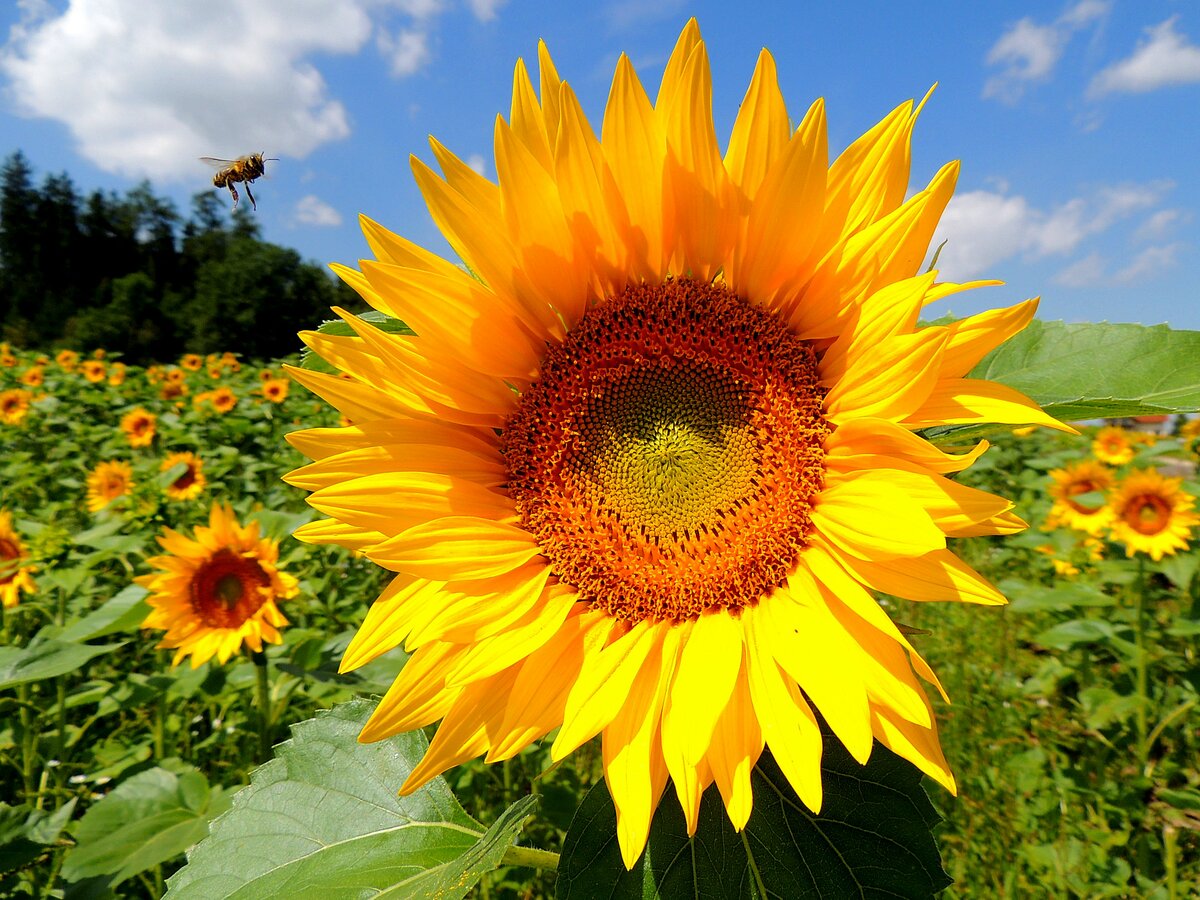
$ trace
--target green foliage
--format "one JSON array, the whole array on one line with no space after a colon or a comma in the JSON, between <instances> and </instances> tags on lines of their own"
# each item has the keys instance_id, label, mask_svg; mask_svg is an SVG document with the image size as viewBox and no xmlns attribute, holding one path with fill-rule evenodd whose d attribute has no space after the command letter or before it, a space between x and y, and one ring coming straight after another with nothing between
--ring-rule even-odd
<instances>
[{"instance_id":1,"label":"green foliage","mask_svg":"<svg viewBox=\"0 0 1200 900\"><path fill-rule=\"evenodd\" d=\"M356 700L294 727L292 739L279 747L275 758L253 774L250 787L236 794L232 811L214 823L210 836L189 855L189 865L170 880L169 900L263 900L294 896L299 886L313 896L354 899L367 890L376 895L459 898L465 896L483 874L496 868L536 802L528 796L503 813L488 831L465 813L441 777L407 798L395 793L429 747L421 731L411 732L366 746L355 741L375 705Z\"/></svg>"},{"instance_id":2,"label":"green foliage","mask_svg":"<svg viewBox=\"0 0 1200 900\"><path fill-rule=\"evenodd\" d=\"M837 739L827 733L823 742L822 773L824 800L820 816L813 815L800 801L769 753L763 753L752 777L754 809L743 833L735 833L715 786L702 799L697 833L689 838L680 805L668 794L660 804L651 827L646 853L626 873L616 840L616 813L604 783L597 784L583 800L563 848L555 896L566 899L676 897L768 898L879 897L932 898L948 884L931 831L938 818L913 767L877 744L866 766L857 764Z\"/></svg>"}]
</instances>

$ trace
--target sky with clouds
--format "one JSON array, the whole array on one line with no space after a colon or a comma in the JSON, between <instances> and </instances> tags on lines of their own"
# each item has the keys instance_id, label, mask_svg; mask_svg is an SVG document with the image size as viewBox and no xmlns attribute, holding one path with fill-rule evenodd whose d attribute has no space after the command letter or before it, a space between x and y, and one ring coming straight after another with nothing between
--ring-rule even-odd
<instances>
[{"instance_id":1,"label":"sky with clouds","mask_svg":"<svg viewBox=\"0 0 1200 900\"><path fill-rule=\"evenodd\" d=\"M1075 0L1069 3L847 0L838 4L683 2L679 0L618 0L585 4L508 0L12 0L0 9L0 155L22 149L40 177L65 170L80 191L125 190L146 177L184 213L212 176L198 156L234 157L258 150L278 159L254 188L263 235L312 260L350 262L369 254L355 219L362 212L404 235L449 256L412 180L409 155L431 161L430 134L488 177L495 177L491 140L495 115L508 112L514 63L521 56L535 69L538 39L545 39L561 76L573 85L594 124L600 121L615 61L626 52L652 93L683 22L696 15L713 61L717 134L728 134L761 47L771 49L794 120L820 95L826 98L831 150L837 152L898 104L939 84L916 126L912 183L920 188L947 159L963 160L959 185L934 242L946 242L937 263L945 279L998 278L1007 285L955 297L949 311L959 315L1041 294L1043 319L1139 321L1200 330L1200 5L1182 0Z\"/></svg>"}]
</instances>

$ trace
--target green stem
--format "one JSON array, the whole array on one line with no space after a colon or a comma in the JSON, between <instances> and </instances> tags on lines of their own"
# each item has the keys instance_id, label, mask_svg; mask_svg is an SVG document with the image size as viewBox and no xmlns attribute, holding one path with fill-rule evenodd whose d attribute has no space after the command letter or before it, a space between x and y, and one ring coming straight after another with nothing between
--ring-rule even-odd
<instances>
[{"instance_id":1,"label":"green stem","mask_svg":"<svg viewBox=\"0 0 1200 900\"><path fill-rule=\"evenodd\" d=\"M1168 892L1168 900L1178 900L1177 867L1177 846L1178 832L1174 826L1168 825L1163 828L1164 862Z\"/></svg>"},{"instance_id":2,"label":"green stem","mask_svg":"<svg viewBox=\"0 0 1200 900\"><path fill-rule=\"evenodd\" d=\"M34 726L33 708L29 695L30 687L27 682L18 686L19 718L21 730L22 764L22 779L26 801L32 801L36 793L36 785L34 772L37 756L37 732Z\"/></svg>"},{"instance_id":3,"label":"green stem","mask_svg":"<svg viewBox=\"0 0 1200 900\"><path fill-rule=\"evenodd\" d=\"M256 698L259 716L259 735L257 763L262 764L270 758L272 745L271 738L272 722L270 702L270 686L266 655L261 651L252 651L251 655L256 668Z\"/></svg>"},{"instance_id":4,"label":"green stem","mask_svg":"<svg viewBox=\"0 0 1200 900\"><path fill-rule=\"evenodd\" d=\"M529 867L551 871L557 871L559 863L559 854L539 849L516 846L511 846L505 852L500 865Z\"/></svg>"},{"instance_id":5,"label":"green stem","mask_svg":"<svg viewBox=\"0 0 1200 900\"><path fill-rule=\"evenodd\" d=\"M159 762L165 758L166 693L161 690L156 701L152 733L155 757Z\"/></svg>"},{"instance_id":6,"label":"green stem","mask_svg":"<svg viewBox=\"0 0 1200 900\"><path fill-rule=\"evenodd\" d=\"M1137 704L1135 718L1139 752L1143 763L1149 750L1146 742L1148 730L1147 718L1148 696L1148 677L1147 654L1145 643L1145 560L1139 556L1136 580L1134 582L1135 622L1135 644L1136 648L1135 671Z\"/></svg>"}]
</instances>

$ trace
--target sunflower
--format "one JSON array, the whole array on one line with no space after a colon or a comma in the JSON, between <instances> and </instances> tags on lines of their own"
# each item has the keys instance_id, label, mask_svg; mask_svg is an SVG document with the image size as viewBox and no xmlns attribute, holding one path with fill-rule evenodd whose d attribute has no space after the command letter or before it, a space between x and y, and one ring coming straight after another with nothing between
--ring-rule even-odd
<instances>
[{"instance_id":1,"label":"sunflower","mask_svg":"<svg viewBox=\"0 0 1200 900\"><path fill-rule=\"evenodd\" d=\"M124 383L128 369L124 363L117 361L112 364L109 371L108 384L112 386L119 386Z\"/></svg>"},{"instance_id":2,"label":"sunflower","mask_svg":"<svg viewBox=\"0 0 1200 900\"><path fill-rule=\"evenodd\" d=\"M1052 528L1060 525L1096 536L1105 533L1112 521L1113 515L1111 507L1102 499L1099 503L1089 504L1076 499L1082 495L1106 494L1113 485L1114 476L1111 470L1097 462L1088 460L1050 471L1053 482L1049 491L1053 501L1046 525Z\"/></svg>"},{"instance_id":3,"label":"sunflower","mask_svg":"<svg viewBox=\"0 0 1200 900\"><path fill-rule=\"evenodd\" d=\"M22 389L10 389L0 393L0 423L11 425L18 425L25 419L28 413L32 399L32 395L29 391Z\"/></svg>"},{"instance_id":4,"label":"sunflower","mask_svg":"<svg viewBox=\"0 0 1200 900\"><path fill-rule=\"evenodd\" d=\"M159 393L161 398L165 401L175 400L188 394L188 388L185 382L168 379L163 383Z\"/></svg>"},{"instance_id":5,"label":"sunflower","mask_svg":"<svg viewBox=\"0 0 1200 900\"><path fill-rule=\"evenodd\" d=\"M244 645L261 652L263 642L281 643L278 628L289 624L276 605L276 601L291 598L297 593L297 579L277 569L278 542L260 537L257 523L240 525L231 507L213 504L208 526L197 526L193 540L168 527L158 541L168 555L151 558L147 563L158 572L134 579L151 592L146 601L153 609L141 625L146 629L164 629L166 633L157 648L175 650L173 666L190 655L193 669L215 656L222 665Z\"/></svg>"},{"instance_id":6,"label":"sunflower","mask_svg":"<svg viewBox=\"0 0 1200 900\"><path fill-rule=\"evenodd\" d=\"M143 408L138 407L124 415L121 420L121 427L131 447L141 447L148 446L152 443L156 433L157 417Z\"/></svg>"},{"instance_id":7,"label":"sunflower","mask_svg":"<svg viewBox=\"0 0 1200 900\"><path fill-rule=\"evenodd\" d=\"M79 368L85 379L89 382L94 384L104 381L106 377L106 366L103 361L95 359L90 359L83 362Z\"/></svg>"},{"instance_id":8,"label":"sunflower","mask_svg":"<svg viewBox=\"0 0 1200 900\"><path fill-rule=\"evenodd\" d=\"M22 373L19 379L20 383L29 387L41 387L44 383L44 368L40 366L31 366Z\"/></svg>"},{"instance_id":9,"label":"sunflower","mask_svg":"<svg viewBox=\"0 0 1200 900\"><path fill-rule=\"evenodd\" d=\"M185 369L191 371L199 371L204 364L204 360L200 355L192 353L182 355L178 365Z\"/></svg>"},{"instance_id":10,"label":"sunflower","mask_svg":"<svg viewBox=\"0 0 1200 900\"><path fill-rule=\"evenodd\" d=\"M19 602L21 592L36 593L36 585L32 577L34 567L21 564L28 556L19 536L13 528L11 512L0 510L0 603L5 608L15 607Z\"/></svg>"},{"instance_id":11,"label":"sunflower","mask_svg":"<svg viewBox=\"0 0 1200 900\"><path fill-rule=\"evenodd\" d=\"M79 363L79 356L78 352L68 349L63 349L56 354L55 360L59 367L68 372L73 372L77 367Z\"/></svg>"},{"instance_id":12,"label":"sunflower","mask_svg":"<svg viewBox=\"0 0 1200 900\"><path fill-rule=\"evenodd\" d=\"M1134 448L1128 432L1124 429L1116 426L1107 426L1097 431L1092 444L1092 451L1094 456L1102 462L1111 465L1122 465L1131 461L1134 455Z\"/></svg>"},{"instance_id":13,"label":"sunflower","mask_svg":"<svg viewBox=\"0 0 1200 900\"><path fill-rule=\"evenodd\" d=\"M949 163L906 201L911 135L919 107L903 103L828 165L824 104L817 100L792 132L771 56L764 50L723 158L713 130L707 50L693 21L682 31L652 105L627 58L618 61L600 139L541 45L540 100L522 62L516 68L511 119L495 125L496 185L433 141L442 176L414 158L415 177L436 222L470 273L364 219L365 235L378 260L338 271L377 311L405 320L420 337L391 334L342 311L355 336L304 333L305 342L350 379L300 368L289 371L355 423L288 435L314 462L287 476L327 518L301 527L298 538L352 547L398 575L373 606L342 661L348 671L403 643L413 654L361 734L368 741L442 720L429 751L402 787L406 794L466 758L504 760L556 728L555 760L599 734L624 860L631 868L644 847L653 812L669 779L694 834L702 792L715 781L734 827L743 828L751 812L750 772L768 745L803 803L815 811L822 804L820 716L860 763L878 740L952 791L954 783L919 676L938 686L931 669L870 594L1000 604L1004 597L946 548L946 537L1010 533L1025 527L1008 502L945 477L968 467L988 446L947 454L915 433L930 426L990 422L1064 427L1011 388L964 377L987 352L1030 322L1036 300L936 327L916 327L924 305L970 287L919 274L938 219L953 191L958 166Z\"/></svg>"},{"instance_id":14,"label":"sunflower","mask_svg":"<svg viewBox=\"0 0 1200 900\"><path fill-rule=\"evenodd\" d=\"M1125 544L1127 557L1139 552L1147 554L1156 561L1179 550L1187 549L1193 527L1200 523L1200 518L1193 510L1196 500L1181 487L1182 478L1164 476L1154 470L1135 470L1127 475L1114 489L1110 501L1114 513L1111 529L1112 540Z\"/></svg>"},{"instance_id":15,"label":"sunflower","mask_svg":"<svg viewBox=\"0 0 1200 900\"><path fill-rule=\"evenodd\" d=\"M206 478L203 473L203 461L192 452L176 452L168 454L160 466L160 471L167 471L182 463L187 468L164 489L170 500L183 501L193 499L201 493L206 485Z\"/></svg>"},{"instance_id":16,"label":"sunflower","mask_svg":"<svg viewBox=\"0 0 1200 900\"><path fill-rule=\"evenodd\" d=\"M224 386L218 388L212 392L208 399L215 410L223 414L230 412L237 406L238 399L235 393L229 388Z\"/></svg>"},{"instance_id":17,"label":"sunflower","mask_svg":"<svg viewBox=\"0 0 1200 900\"><path fill-rule=\"evenodd\" d=\"M263 381L261 391L264 398L272 403L279 404L286 400L289 389L289 381L285 378L272 378Z\"/></svg>"},{"instance_id":18,"label":"sunflower","mask_svg":"<svg viewBox=\"0 0 1200 900\"><path fill-rule=\"evenodd\" d=\"M105 461L98 464L87 477L87 506L90 512L98 512L120 497L128 495L133 488L132 469L128 463L121 461Z\"/></svg>"}]
</instances>

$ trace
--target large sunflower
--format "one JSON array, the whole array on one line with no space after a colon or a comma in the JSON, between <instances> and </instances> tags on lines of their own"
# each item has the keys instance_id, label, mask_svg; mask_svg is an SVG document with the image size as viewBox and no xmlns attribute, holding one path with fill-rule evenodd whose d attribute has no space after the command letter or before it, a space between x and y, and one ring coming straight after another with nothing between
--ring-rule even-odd
<instances>
[{"instance_id":1,"label":"large sunflower","mask_svg":"<svg viewBox=\"0 0 1200 900\"><path fill-rule=\"evenodd\" d=\"M824 105L816 101L793 132L769 54L763 51L723 158L713 131L708 57L694 20L683 30L652 105L626 57L618 63L599 140L541 45L540 97L518 61L510 120L495 123L496 185L433 141L442 176L414 158L415 177L440 228L470 273L365 220L363 230L378 259L339 273L377 310L406 321L420 337L393 335L345 313L355 337L305 333L307 344L349 378L293 368L293 377L330 401L353 425L288 435L315 462L288 475L328 517L300 528L298 538L351 546L398 575L370 611L342 661L348 671L403 643L413 654L360 737L371 740L443 720L429 751L401 790L408 792L470 757L504 760L557 727L556 759L599 733L626 865L636 861L668 778L694 831L702 792L715 780L734 826L743 827L751 811L750 773L765 744L811 810L822 803L819 713L856 759L866 761L877 739L951 790L955 788L918 675L937 685L928 666L871 596L870 588L914 599L1002 603L1001 594L947 550L946 537L1006 533L1025 527L1006 501L946 478L972 464L987 444L949 455L914 433L934 425L991 423L1060 425L1010 388L963 377L985 353L1031 321L1035 300L940 327L916 327L924 305L974 285L943 284L920 268L958 169L952 162L906 201L914 105L905 102L828 165Z\"/></svg>"},{"instance_id":2,"label":"large sunflower","mask_svg":"<svg viewBox=\"0 0 1200 900\"><path fill-rule=\"evenodd\" d=\"M1095 461L1087 460L1050 471L1053 483L1049 489L1053 502L1046 524L1051 528L1061 525L1096 536L1106 532L1113 519L1112 509L1103 497L1113 485L1114 477L1112 470ZM1084 503L1078 497L1101 494L1100 503Z\"/></svg>"},{"instance_id":3,"label":"large sunflower","mask_svg":"<svg viewBox=\"0 0 1200 900\"><path fill-rule=\"evenodd\" d=\"M0 509L0 604L5 608L15 607L19 602L21 592L36 593L36 585L32 576L34 570L33 566L23 563L28 557L24 546L13 526L11 512Z\"/></svg>"},{"instance_id":4,"label":"large sunflower","mask_svg":"<svg viewBox=\"0 0 1200 900\"><path fill-rule=\"evenodd\" d=\"M208 526L197 526L193 540L168 527L158 541L168 555L151 558L147 563L160 571L134 579L152 593L146 600L153 610L142 623L142 628L167 630L158 647L175 650L173 666L190 655L193 669L214 656L223 664L245 643L250 649L261 652L263 641L278 643L282 640L278 628L288 624L275 602L297 594L297 579L277 569L278 542L260 537L257 523L239 524L231 508L213 504Z\"/></svg>"},{"instance_id":5,"label":"large sunflower","mask_svg":"<svg viewBox=\"0 0 1200 900\"><path fill-rule=\"evenodd\" d=\"M1147 554L1156 561L1179 550L1186 550L1194 527L1200 523L1200 517L1194 512L1195 498L1181 488L1182 478L1164 476L1154 470L1135 470L1127 475L1114 489L1110 501L1113 512L1111 537L1126 546L1127 557L1139 552Z\"/></svg>"}]
</instances>

